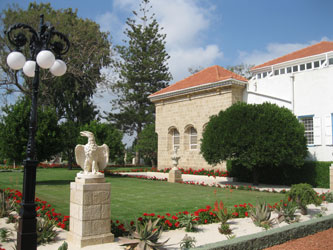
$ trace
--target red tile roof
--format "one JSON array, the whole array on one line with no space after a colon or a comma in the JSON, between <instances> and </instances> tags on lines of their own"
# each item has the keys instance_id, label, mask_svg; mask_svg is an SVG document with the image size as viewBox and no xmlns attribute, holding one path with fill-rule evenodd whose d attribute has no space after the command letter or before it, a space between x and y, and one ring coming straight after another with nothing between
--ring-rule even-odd
<instances>
[{"instance_id":1,"label":"red tile roof","mask_svg":"<svg viewBox=\"0 0 333 250\"><path fill-rule=\"evenodd\" d=\"M165 88L150 95L150 97L170 92L184 89L201 85L209 83L219 82L224 80L233 79L242 81L246 82L249 81L245 78L235 73L217 65L215 65L202 70L188 77L169 86Z\"/></svg>"},{"instance_id":2,"label":"red tile roof","mask_svg":"<svg viewBox=\"0 0 333 250\"><path fill-rule=\"evenodd\" d=\"M323 41L321 42L307 47L288 54L259 65L258 65L250 69L253 70L261 68L268 66L270 66L281 63L297 59L311 56L324 53L331 51L333 51L333 42L327 41Z\"/></svg>"}]
</instances>

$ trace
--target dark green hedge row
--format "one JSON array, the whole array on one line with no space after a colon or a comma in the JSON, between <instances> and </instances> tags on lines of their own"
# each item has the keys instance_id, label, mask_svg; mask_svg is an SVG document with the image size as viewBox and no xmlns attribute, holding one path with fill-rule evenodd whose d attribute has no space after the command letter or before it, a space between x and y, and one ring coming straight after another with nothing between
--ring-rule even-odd
<instances>
[{"instance_id":1,"label":"dark green hedge row","mask_svg":"<svg viewBox=\"0 0 333 250\"><path fill-rule=\"evenodd\" d=\"M261 172L260 170L259 183L272 184L288 185L300 183L308 183L315 187L325 188L329 188L329 168L332 162L305 161L304 165L298 168L293 166L272 167L268 166L263 168ZM236 177L238 181L252 182L252 171L247 168L236 163L232 161L227 161L227 169L229 172L231 177Z\"/></svg>"},{"instance_id":2,"label":"dark green hedge row","mask_svg":"<svg viewBox=\"0 0 333 250\"><path fill-rule=\"evenodd\" d=\"M323 217L303 222L291 224L287 226L279 228L272 229L264 232L251 235L244 236L226 241L200 246L194 249L211 250L234 250L238 249L247 250L255 250L264 249L276 245L284 243L291 240L300 238L319 232L329 229L333 227L333 215Z\"/></svg>"}]
</instances>

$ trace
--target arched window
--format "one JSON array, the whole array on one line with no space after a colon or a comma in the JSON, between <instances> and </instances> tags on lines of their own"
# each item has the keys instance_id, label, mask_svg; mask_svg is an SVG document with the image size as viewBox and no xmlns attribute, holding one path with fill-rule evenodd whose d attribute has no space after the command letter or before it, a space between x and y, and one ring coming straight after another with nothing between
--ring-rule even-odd
<instances>
[{"instance_id":1,"label":"arched window","mask_svg":"<svg viewBox=\"0 0 333 250\"><path fill-rule=\"evenodd\" d=\"M197 130L193 127L191 127L189 133L190 136L189 137L190 141L189 139L190 149L197 149Z\"/></svg>"},{"instance_id":2,"label":"arched window","mask_svg":"<svg viewBox=\"0 0 333 250\"><path fill-rule=\"evenodd\" d=\"M177 128L173 126L169 128L168 131L167 147L168 151L173 151L175 148L176 147L180 148L180 134Z\"/></svg>"},{"instance_id":3,"label":"arched window","mask_svg":"<svg viewBox=\"0 0 333 250\"><path fill-rule=\"evenodd\" d=\"M180 135L177 129L173 129L172 137L173 147L173 151L176 147L177 148L179 149L180 145Z\"/></svg>"}]
</instances>

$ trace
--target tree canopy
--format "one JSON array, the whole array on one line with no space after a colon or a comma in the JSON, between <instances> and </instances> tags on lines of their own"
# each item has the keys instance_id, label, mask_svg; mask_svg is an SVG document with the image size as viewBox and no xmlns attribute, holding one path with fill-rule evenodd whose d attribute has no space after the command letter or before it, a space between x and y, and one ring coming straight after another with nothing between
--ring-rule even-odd
<instances>
[{"instance_id":1,"label":"tree canopy","mask_svg":"<svg viewBox=\"0 0 333 250\"><path fill-rule=\"evenodd\" d=\"M83 106L91 106L91 101L90 99L96 90L97 84L105 82L101 69L109 65L111 61L110 42L109 33L101 32L98 24L91 20L78 17L77 10L73 11L71 8L65 9L54 10L49 3L38 3L34 2L29 4L27 10L23 10L16 5L3 10L1 13L0 30L0 70L1 74L0 87L7 94L14 92L19 92L26 95L30 95L32 83L32 79L25 76L22 72L10 70L6 63L6 58L12 48L7 39L4 33L11 25L21 22L29 25L37 31L39 26L39 18L40 14L44 14L45 21L49 22L54 26L56 30L66 35L71 43L70 51L61 58L67 63L67 73L61 77L55 77L47 70L41 70L40 77L40 104L54 106L57 110L58 118L69 118L67 114L72 111L85 109ZM29 58L29 47L27 44L23 50L24 55Z\"/></svg>"},{"instance_id":2,"label":"tree canopy","mask_svg":"<svg viewBox=\"0 0 333 250\"><path fill-rule=\"evenodd\" d=\"M0 118L0 152L3 158L14 161L17 163L21 163L26 157L26 152L28 137L28 133L30 109L30 100L26 98L20 98L15 104L3 107L3 114ZM60 135L60 129L57 122L57 118L55 110L49 107L38 108L38 128L36 133L36 137L37 159L40 161L47 160L62 150Z\"/></svg>"},{"instance_id":3,"label":"tree canopy","mask_svg":"<svg viewBox=\"0 0 333 250\"><path fill-rule=\"evenodd\" d=\"M149 0L142 0L140 11L141 15L134 11L134 18L128 18L126 22L127 26L125 33L128 39L125 46L117 46L116 50L121 59L115 63L116 68L119 73L120 78L112 87L113 92L117 94L117 98L113 101L113 111L108 115L108 119L115 124L126 133L131 135L140 133L145 125L154 122L155 107L148 99L149 95L167 86L171 78L168 68L167 61L170 58L165 49L165 41L166 35L160 33L159 25L154 17L154 14L149 16Z\"/></svg>"},{"instance_id":4,"label":"tree canopy","mask_svg":"<svg viewBox=\"0 0 333 250\"><path fill-rule=\"evenodd\" d=\"M233 160L239 164L253 170L254 183L257 183L259 171L266 166L279 167L285 165L291 165L298 166L302 165L306 156L307 152L306 140L304 136L304 127L291 112L286 108L281 108L274 104L267 103L261 104L254 104L236 103L224 111L220 111L220 113L211 117L203 134L201 152L206 161L210 164L216 164L226 160Z\"/></svg>"}]
</instances>

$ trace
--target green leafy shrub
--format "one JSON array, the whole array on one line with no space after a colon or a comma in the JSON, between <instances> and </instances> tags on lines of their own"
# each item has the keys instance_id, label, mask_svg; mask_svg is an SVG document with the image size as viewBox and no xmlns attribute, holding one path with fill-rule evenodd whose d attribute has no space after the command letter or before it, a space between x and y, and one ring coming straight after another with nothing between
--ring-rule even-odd
<instances>
[{"instance_id":1,"label":"green leafy shrub","mask_svg":"<svg viewBox=\"0 0 333 250\"><path fill-rule=\"evenodd\" d=\"M159 218L153 222L150 219L148 222L140 223L136 220L136 227L135 231L131 231L130 233L130 237L126 238L122 237L119 237L120 241L118 242L123 246L129 247L126 249L134 250L132 249L141 250L148 250L152 249L154 250L159 248L163 246L169 239L163 242L158 242L159 239L163 231L162 226L158 226L159 222Z\"/></svg>"},{"instance_id":2,"label":"green leafy shrub","mask_svg":"<svg viewBox=\"0 0 333 250\"><path fill-rule=\"evenodd\" d=\"M288 198L289 198L295 202L296 202L298 207L301 211L302 216L307 214L307 205L310 204L314 204L317 206L321 204L322 200L312 188L310 184L305 183L302 183L298 184L292 185L290 190L287 194Z\"/></svg>"},{"instance_id":3,"label":"green leafy shrub","mask_svg":"<svg viewBox=\"0 0 333 250\"><path fill-rule=\"evenodd\" d=\"M253 206L250 210L250 217L256 226L262 227L266 228L266 229L271 227L272 225L273 220L270 220L271 215L271 211L269 207L265 201L263 201L257 200L256 206Z\"/></svg>"},{"instance_id":4,"label":"green leafy shrub","mask_svg":"<svg viewBox=\"0 0 333 250\"><path fill-rule=\"evenodd\" d=\"M191 248L194 248L195 246L196 239L193 237L191 237L186 234L185 234L184 238L181 240L180 244L180 248L183 250Z\"/></svg>"},{"instance_id":5,"label":"green leafy shrub","mask_svg":"<svg viewBox=\"0 0 333 250\"><path fill-rule=\"evenodd\" d=\"M178 225L181 227L185 227L185 231L188 232L195 232L196 230L195 224L196 225L198 223L195 216L188 213L189 214L183 214L183 213L179 215L179 219L178 220L180 224Z\"/></svg>"}]
</instances>

